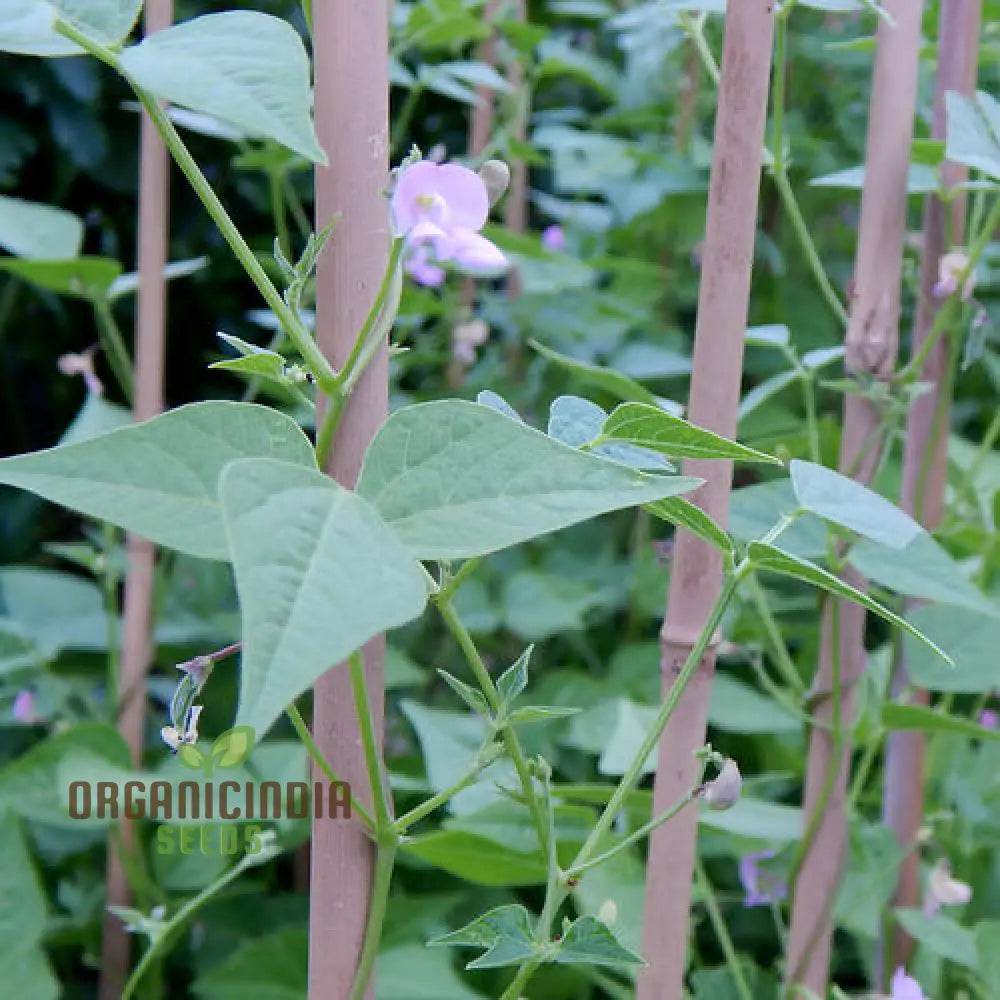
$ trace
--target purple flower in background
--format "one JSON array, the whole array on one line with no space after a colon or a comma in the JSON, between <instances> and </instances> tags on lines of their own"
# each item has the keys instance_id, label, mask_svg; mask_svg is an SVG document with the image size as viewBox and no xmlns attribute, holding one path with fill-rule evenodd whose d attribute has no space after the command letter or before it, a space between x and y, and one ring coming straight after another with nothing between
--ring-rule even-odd
<instances>
[{"instance_id":1,"label":"purple flower in background","mask_svg":"<svg viewBox=\"0 0 1000 1000\"><path fill-rule=\"evenodd\" d=\"M436 262L454 261L461 269L477 273L497 273L509 267L506 257L492 242L479 234L488 217L490 203L486 185L476 172L456 164L439 164L423 159L403 169L398 175L391 202L393 220L397 234L405 239L411 255L407 268L420 282L420 275L436 279L437 274L427 271L431 249Z\"/></svg>"},{"instance_id":2,"label":"purple flower in background","mask_svg":"<svg viewBox=\"0 0 1000 1000\"><path fill-rule=\"evenodd\" d=\"M558 225L550 225L541 233L541 241L544 248L552 252L559 252L563 250L566 242L565 233L562 227Z\"/></svg>"},{"instance_id":3,"label":"purple flower in background","mask_svg":"<svg viewBox=\"0 0 1000 1000\"><path fill-rule=\"evenodd\" d=\"M901 966L896 970L891 982L891 992L889 1000L928 1000L918 982L907 974Z\"/></svg>"},{"instance_id":4,"label":"purple flower in background","mask_svg":"<svg viewBox=\"0 0 1000 1000\"><path fill-rule=\"evenodd\" d=\"M33 724L36 720L34 709L34 695L27 689L20 690L13 701L12 714L14 719L22 723L29 725Z\"/></svg>"},{"instance_id":5,"label":"purple flower in background","mask_svg":"<svg viewBox=\"0 0 1000 1000\"><path fill-rule=\"evenodd\" d=\"M744 855L739 861L739 877L746 893L744 905L750 907L775 903L785 898L787 891L785 883L772 873L761 869L760 863L775 857L776 852L772 850L765 850Z\"/></svg>"},{"instance_id":6,"label":"purple flower in background","mask_svg":"<svg viewBox=\"0 0 1000 1000\"><path fill-rule=\"evenodd\" d=\"M95 373L93 365L93 356L96 348L92 347L81 353L68 353L58 357L57 366L61 374L68 376L79 376L83 378L88 394L99 396L103 394L103 385Z\"/></svg>"},{"instance_id":7,"label":"purple flower in background","mask_svg":"<svg viewBox=\"0 0 1000 1000\"><path fill-rule=\"evenodd\" d=\"M984 709L979 716L979 724L986 728L996 730L1000 725L1000 715L995 710L989 709Z\"/></svg>"}]
</instances>

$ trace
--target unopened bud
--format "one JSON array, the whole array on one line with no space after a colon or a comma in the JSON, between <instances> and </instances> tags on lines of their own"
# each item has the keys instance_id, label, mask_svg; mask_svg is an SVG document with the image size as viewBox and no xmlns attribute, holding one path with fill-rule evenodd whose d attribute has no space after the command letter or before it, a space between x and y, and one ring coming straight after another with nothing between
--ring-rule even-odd
<instances>
[{"instance_id":1,"label":"unopened bud","mask_svg":"<svg viewBox=\"0 0 1000 1000\"><path fill-rule=\"evenodd\" d=\"M486 187L491 208L497 204L506 191L510 183L511 173L507 164L501 160L492 159L485 162L479 171L479 175Z\"/></svg>"},{"instance_id":2,"label":"unopened bud","mask_svg":"<svg viewBox=\"0 0 1000 1000\"><path fill-rule=\"evenodd\" d=\"M959 282L969 267L969 258L963 251L952 251L940 257L938 279L934 286L933 293L937 298L945 298L955 293L959 288ZM961 298L966 301L971 297L976 284L974 271L967 275L963 283L961 291Z\"/></svg>"},{"instance_id":3,"label":"unopened bud","mask_svg":"<svg viewBox=\"0 0 1000 1000\"><path fill-rule=\"evenodd\" d=\"M716 810L725 810L731 808L740 799L742 780L738 766L734 760L727 758L716 778L705 785L703 789L703 799L710 808Z\"/></svg>"}]
</instances>

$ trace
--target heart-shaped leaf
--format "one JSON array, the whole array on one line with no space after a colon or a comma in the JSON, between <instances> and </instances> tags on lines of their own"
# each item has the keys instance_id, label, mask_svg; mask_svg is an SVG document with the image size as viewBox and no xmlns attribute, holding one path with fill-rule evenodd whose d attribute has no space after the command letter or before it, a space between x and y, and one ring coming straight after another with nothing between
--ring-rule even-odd
<instances>
[{"instance_id":1,"label":"heart-shaped leaf","mask_svg":"<svg viewBox=\"0 0 1000 1000\"><path fill-rule=\"evenodd\" d=\"M328 160L316 136L311 116L310 70L308 57L298 34L285 20L253 11L228 11L199 17L154 34L121 54L121 63L139 86L166 100L232 123L254 135L273 139L313 161L325 164Z\"/></svg>"},{"instance_id":2,"label":"heart-shaped leaf","mask_svg":"<svg viewBox=\"0 0 1000 1000\"><path fill-rule=\"evenodd\" d=\"M220 493L243 617L243 651L238 722L262 735L290 703L326 672L375 635L419 616L427 600L424 572L369 504L316 470L267 459L248 459L231 463L221 476Z\"/></svg>"},{"instance_id":3,"label":"heart-shaped leaf","mask_svg":"<svg viewBox=\"0 0 1000 1000\"><path fill-rule=\"evenodd\" d=\"M265 407L249 404L212 401L180 407L150 420L69 445L0 460L0 482L25 489L54 502L142 535L162 545L205 558L227 560L228 550L217 494L219 474L231 460L262 455L314 469L314 453L308 440L293 419Z\"/></svg>"}]
</instances>

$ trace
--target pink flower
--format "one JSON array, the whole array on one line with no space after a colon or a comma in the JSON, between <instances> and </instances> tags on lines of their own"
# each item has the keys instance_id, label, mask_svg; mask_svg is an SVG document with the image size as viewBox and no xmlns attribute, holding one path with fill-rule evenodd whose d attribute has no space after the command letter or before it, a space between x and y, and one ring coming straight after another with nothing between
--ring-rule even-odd
<instances>
[{"instance_id":1,"label":"pink flower","mask_svg":"<svg viewBox=\"0 0 1000 1000\"><path fill-rule=\"evenodd\" d=\"M506 258L494 244L478 233L487 220L490 206L487 188L481 177L472 170L456 164L438 164L422 159L404 169L398 175L391 202L392 215L397 234L403 237L413 256L421 248L431 248L437 262L454 261L459 268L476 273L499 273L509 266ZM428 262L426 256L407 270L422 269Z\"/></svg>"},{"instance_id":2,"label":"pink flower","mask_svg":"<svg viewBox=\"0 0 1000 1000\"><path fill-rule=\"evenodd\" d=\"M93 365L93 355L96 348L92 347L81 353L68 353L58 357L57 366L61 374L68 376L82 375L88 394L99 396L103 394L103 386L96 374Z\"/></svg>"},{"instance_id":3,"label":"pink flower","mask_svg":"<svg viewBox=\"0 0 1000 1000\"><path fill-rule=\"evenodd\" d=\"M980 713L979 720L979 724L986 728L996 730L1000 725L1000 715L995 710L985 709Z\"/></svg>"},{"instance_id":4,"label":"pink flower","mask_svg":"<svg viewBox=\"0 0 1000 1000\"><path fill-rule=\"evenodd\" d=\"M566 240L564 231L560 225L550 225L541 233L541 240L543 247L551 252L559 252L564 249Z\"/></svg>"},{"instance_id":5,"label":"pink flower","mask_svg":"<svg viewBox=\"0 0 1000 1000\"><path fill-rule=\"evenodd\" d=\"M952 251L940 257L938 280L933 287L932 294L938 298L947 298L959 290L959 280L969 267L969 259L963 251ZM970 298L975 288L976 282L974 271L966 277L961 290L961 298L964 302Z\"/></svg>"},{"instance_id":6,"label":"pink flower","mask_svg":"<svg viewBox=\"0 0 1000 1000\"><path fill-rule=\"evenodd\" d=\"M892 991L888 1000L928 1000L918 982L907 974L901 966L896 971L892 979L891 986Z\"/></svg>"},{"instance_id":7,"label":"pink flower","mask_svg":"<svg viewBox=\"0 0 1000 1000\"><path fill-rule=\"evenodd\" d=\"M24 689L19 691L14 700L12 710L13 718L17 721L29 725L33 724L36 720L34 709L34 696L31 691Z\"/></svg>"}]
</instances>

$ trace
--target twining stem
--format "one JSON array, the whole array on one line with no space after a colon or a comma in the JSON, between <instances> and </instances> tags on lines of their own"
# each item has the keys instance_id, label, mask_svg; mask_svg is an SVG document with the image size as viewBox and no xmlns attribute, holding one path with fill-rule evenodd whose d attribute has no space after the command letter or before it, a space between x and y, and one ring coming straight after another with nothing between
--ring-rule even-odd
<instances>
[{"instance_id":1,"label":"twining stem","mask_svg":"<svg viewBox=\"0 0 1000 1000\"><path fill-rule=\"evenodd\" d=\"M486 765L477 761L460 779L450 786L427 799L396 820L394 824L396 830L401 836L412 826L449 801L466 788L475 783Z\"/></svg>"},{"instance_id":2,"label":"twining stem","mask_svg":"<svg viewBox=\"0 0 1000 1000\"><path fill-rule=\"evenodd\" d=\"M773 662L790 688L800 695L805 694L805 686L792 659L778 625L771 610L764 592L755 574L750 574L745 582L750 592L768 643Z\"/></svg>"},{"instance_id":3,"label":"twining stem","mask_svg":"<svg viewBox=\"0 0 1000 1000\"><path fill-rule=\"evenodd\" d=\"M292 252L290 235L288 227L283 185L283 169L270 168L267 173L271 210L279 249L286 259L291 259Z\"/></svg>"},{"instance_id":4,"label":"twining stem","mask_svg":"<svg viewBox=\"0 0 1000 1000\"><path fill-rule=\"evenodd\" d=\"M381 834L393 829L391 810L391 793L382 767L379 741L376 733L374 717L369 699L362 654L358 649L348 658L348 666L358 719L359 730L372 793L377 833Z\"/></svg>"},{"instance_id":5,"label":"twining stem","mask_svg":"<svg viewBox=\"0 0 1000 1000\"><path fill-rule=\"evenodd\" d=\"M316 743L307 724L296 706L292 703L286 710L287 715L310 756L318 768L331 783L342 784L342 780L336 773ZM352 814L357 813L370 831L375 831L375 822L369 810L351 792L350 799Z\"/></svg>"},{"instance_id":6,"label":"twining stem","mask_svg":"<svg viewBox=\"0 0 1000 1000\"><path fill-rule=\"evenodd\" d=\"M121 332L115 320L108 301L103 295L97 295L92 300L100 342L111 368L127 402L132 405L134 380L131 360Z\"/></svg>"},{"instance_id":7,"label":"twining stem","mask_svg":"<svg viewBox=\"0 0 1000 1000\"><path fill-rule=\"evenodd\" d=\"M330 392L335 382L336 374L297 315L290 309L246 242L178 133L169 117L154 96L139 85L127 71L114 51L94 41L65 20L56 19L55 30L113 69L127 81L152 120L172 157L178 165L244 269L282 325L324 392Z\"/></svg>"},{"instance_id":8,"label":"twining stem","mask_svg":"<svg viewBox=\"0 0 1000 1000\"><path fill-rule=\"evenodd\" d=\"M742 1000L755 1000L746 979L743 968L740 962L710 881L700 860L696 855L694 869L695 879L715 934L738 992Z\"/></svg>"},{"instance_id":9,"label":"twining stem","mask_svg":"<svg viewBox=\"0 0 1000 1000\"><path fill-rule=\"evenodd\" d=\"M395 839L379 844L376 850L375 868L373 877L372 892L361 953L348 1000L363 1000L373 973L382 934L382 928L386 914L392 877L397 849Z\"/></svg>"},{"instance_id":10,"label":"twining stem","mask_svg":"<svg viewBox=\"0 0 1000 1000\"><path fill-rule=\"evenodd\" d=\"M501 700L495 685L467 629L456 612L450 600L442 598L442 592L438 592L433 598L447 627L459 645L493 713L500 711ZM514 728L508 724L500 729L499 734L513 763L544 853L548 852L548 826L537 797L527 761Z\"/></svg>"},{"instance_id":11,"label":"twining stem","mask_svg":"<svg viewBox=\"0 0 1000 1000\"><path fill-rule=\"evenodd\" d=\"M772 169L774 181L782 204L805 256L811 272L825 300L841 325L846 327L848 322L847 312L832 286L789 181L783 149L773 151L764 149L765 163ZM720 71L704 34L704 14L696 18L686 15L680 22L685 25L706 70L717 88L720 80ZM775 75L775 108L776 126L783 134L783 109L778 111L778 97L784 93L784 67L776 64ZM776 36L784 30L785 16L779 16L775 24ZM779 75L782 79L779 91ZM782 142L784 135L778 135Z\"/></svg>"}]
</instances>

